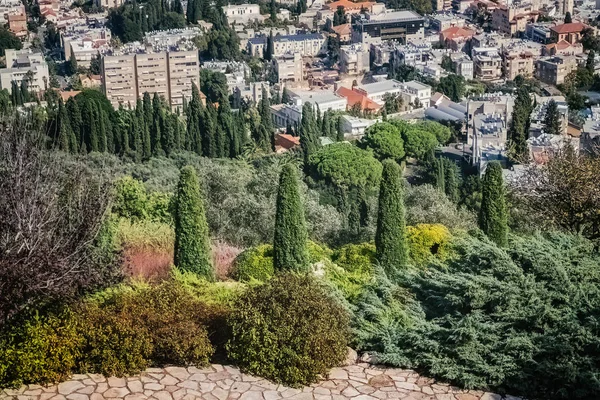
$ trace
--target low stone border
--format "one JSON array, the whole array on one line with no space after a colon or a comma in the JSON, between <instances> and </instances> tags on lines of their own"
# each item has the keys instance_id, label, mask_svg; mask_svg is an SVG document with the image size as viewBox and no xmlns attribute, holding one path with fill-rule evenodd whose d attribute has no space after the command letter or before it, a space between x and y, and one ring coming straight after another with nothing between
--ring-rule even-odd
<instances>
[{"instance_id":1,"label":"low stone border","mask_svg":"<svg viewBox=\"0 0 600 400\"><path fill-rule=\"evenodd\" d=\"M235 367L214 364L206 368L184 367L150 368L139 375L125 378L110 377L94 374L75 375L68 381L48 387L33 385L24 386L18 390L0 390L0 399L29 400L109 400L113 399L136 400L148 399L163 400L281 400L394 400L398 399L415 400L499 400L504 398L499 395L477 391L467 391L423 377L411 370L385 368L363 363L332 369L327 380L299 389L276 384L261 378L242 373ZM506 400L519 400L515 397L508 396Z\"/></svg>"}]
</instances>

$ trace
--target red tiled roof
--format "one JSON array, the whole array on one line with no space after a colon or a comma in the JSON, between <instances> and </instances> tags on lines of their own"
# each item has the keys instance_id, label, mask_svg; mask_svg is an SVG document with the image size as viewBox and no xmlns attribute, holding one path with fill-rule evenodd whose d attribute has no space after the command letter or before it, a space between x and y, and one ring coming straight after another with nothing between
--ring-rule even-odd
<instances>
[{"instance_id":1,"label":"red tiled roof","mask_svg":"<svg viewBox=\"0 0 600 400\"><path fill-rule=\"evenodd\" d=\"M372 6L376 2L360 2L356 3L348 0L339 0L325 5L325 7L331 10L337 10L338 7L343 7L348 10L357 9L368 8Z\"/></svg>"},{"instance_id":2,"label":"red tiled roof","mask_svg":"<svg viewBox=\"0 0 600 400\"><path fill-rule=\"evenodd\" d=\"M350 24L342 24L332 28L335 33L341 36L350 34L351 32Z\"/></svg>"},{"instance_id":3,"label":"red tiled roof","mask_svg":"<svg viewBox=\"0 0 600 400\"><path fill-rule=\"evenodd\" d=\"M462 37L471 37L473 36L475 32L469 29L464 28L455 26L456 27L451 27L444 30L440 33L444 41Z\"/></svg>"},{"instance_id":4,"label":"red tiled roof","mask_svg":"<svg viewBox=\"0 0 600 400\"><path fill-rule=\"evenodd\" d=\"M275 145L281 147L285 149L290 149L292 148L300 145L300 141L299 137L297 137L287 134L277 134L275 140Z\"/></svg>"},{"instance_id":5,"label":"red tiled roof","mask_svg":"<svg viewBox=\"0 0 600 400\"><path fill-rule=\"evenodd\" d=\"M348 103L348 107L352 107L356 104L360 104L362 110L371 110L375 111L380 110L381 106L366 96L351 89L345 87L341 87L337 90L337 94L347 98Z\"/></svg>"},{"instance_id":6,"label":"red tiled roof","mask_svg":"<svg viewBox=\"0 0 600 400\"><path fill-rule=\"evenodd\" d=\"M559 34L571 33L580 32L587 27L585 24L578 22L574 23L566 23L549 28L553 31Z\"/></svg>"}]
</instances>

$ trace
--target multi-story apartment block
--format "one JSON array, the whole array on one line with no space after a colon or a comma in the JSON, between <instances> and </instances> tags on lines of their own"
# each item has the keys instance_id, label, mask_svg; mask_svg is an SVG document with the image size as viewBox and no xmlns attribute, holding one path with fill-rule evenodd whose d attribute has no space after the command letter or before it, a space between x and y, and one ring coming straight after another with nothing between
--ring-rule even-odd
<instances>
[{"instance_id":1,"label":"multi-story apartment block","mask_svg":"<svg viewBox=\"0 0 600 400\"><path fill-rule=\"evenodd\" d=\"M440 32L452 27L465 27L467 21L463 18L451 13L442 13L429 17L430 29Z\"/></svg>"},{"instance_id":2,"label":"multi-story apartment block","mask_svg":"<svg viewBox=\"0 0 600 400\"><path fill-rule=\"evenodd\" d=\"M391 52L391 56L386 57L388 62L392 64L394 68L399 65L409 65L411 66L424 65L431 57L432 44L426 41L425 43L400 45L396 44L387 50L386 53ZM376 48L380 54L389 46L381 46L371 45L371 52ZM378 55L374 59L380 58Z\"/></svg>"},{"instance_id":3,"label":"multi-story apartment block","mask_svg":"<svg viewBox=\"0 0 600 400\"><path fill-rule=\"evenodd\" d=\"M502 74L501 64L502 66L502 60L498 52L497 48L483 48L477 47L472 49L472 58L474 65L474 75L479 79L486 81L492 81L500 78Z\"/></svg>"},{"instance_id":4,"label":"multi-story apartment block","mask_svg":"<svg viewBox=\"0 0 600 400\"><path fill-rule=\"evenodd\" d=\"M353 45L341 46L340 53L340 68L341 72L350 75L360 75L370 71L370 59L369 46L362 44L351 44Z\"/></svg>"},{"instance_id":5,"label":"multi-story apartment block","mask_svg":"<svg viewBox=\"0 0 600 400\"><path fill-rule=\"evenodd\" d=\"M475 33L473 30L468 29L460 27L452 27L445 30L441 31L439 36L440 42L444 44L446 48L450 49L454 51L462 51L465 47L468 41L472 38Z\"/></svg>"},{"instance_id":6,"label":"multi-story apartment block","mask_svg":"<svg viewBox=\"0 0 600 400\"><path fill-rule=\"evenodd\" d=\"M534 73L534 64L541 54L542 45L537 43L527 42L515 42L515 43L502 47L501 53L502 61L502 71L506 80L514 80L516 76L520 75L524 77L532 77Z\"/></svg>"},{"instance_id":7,"label":"multi-story apartment block","mask_svg":"<svg viewBox=\"0 0 600 400\"><path fill-rule=\"evenodd\" d=\"M0 89L6 89L10 94L12 91L12 83L16 82L19 86L24 79L29 79L28 84L29 90L35 92L39 92L46 89L49 82L49 76L48 67L42 53L34 53L30 50L18 50L6 49L5 53L6 59L6 64L7 68L0 68Z\"/></svg>"},{"instance_id":8,"label":"multi-story apartment block","mask_svg":"<svg viewBox=\"0 0 600 400\"><path fill-rule=\"evenodd\" d=\"M277 127L286 127L288 123L295 127L300 124L302 116L302 108L304 103L309 103L314 107L318 107L321 113L331 110L334 111L346 111L348 102L346 98L331 91L325 90L306 91L300 90L292 90L290 94L295 104L290 105L286 104L271 106L273 122Z\"/></svg>"},{"instance_id":9,"label":"multi-story apartment block","mask_svg":"<svg viewBox=\"0 0 600 400\"><path fill-rule=\"evenodd\" d=\"M528 39L535 42L545 44L550 42L551 36L550 23L530 23L526 25L525 36Z\"/></svg>"},{"instance_id":10,"label":"multi-story apartment block","mask_svg":"<svg viewBox=\"0 0 600 400\"><path fill-rule=\"evenodd\" d=\"M84 67L89 67L91 60L96 57L98 53L102 54L108 51L110 48L111 33L109 29L103 28L91 29L86 26L74 29L67 34L63 34L61 38L65 59L68 60L74 56L78 64Z\"/></svg>"},{"instance_id":11,"label":"multi-story apartment block","mask_svg":"<svg viewBox=\"0 0 600 400\"><path fill-rule=\"evenodd\" d=\"M572 14L573 14L574 8L574 0L558 0L557 3L557 11L558 13L563 15L567 13L568 12Z\"/></svg>"},{"instance_id":12,"label":"multi-story apartment block","mask_svg":"<svg viewBox=\"0 0 600 400\"><path fill-rule=\"evenodd\" d=\"M285 84L301 82L303 77L303 65L301 53L287 53L274 59L275 66L278 77L278 82L281 84Z\"/></svg>"},{"instance_id":13,"label":"multi-story apartment block","mask_svg":"<svg viewBox=\"0 0 600 400\"><path fill-rule=\"evenodd\" d=\"M501 6L493 10L492 15L492 26L498 31L508 35L515 35L521 32L525 32L527 23L537 22L538 13L533 8L531 4L522 4L517 6L513 5L509 6Z\"/></svg>"},{"instance_id":14,"label":"multi-story apartment block","mask_svg":"<svg viewBox=\"0 0 600 400\"><path fill-rule=\"evenodd\" d=\"M315 56L324 51L324 47L326 40L325 36L321 34L299 34L295 35L278 35L273 37L273 55L277 57L287 53L299 53L303 56ZM248 52L252 55L262 57L267 45L267 36L253 38L248 40Z\"/></svg>"},{"instance_id":15,"label":"multi-story apartment block","mask_svg":"<svg viewBox=\"0 0 600 400\"><path fill-rule=\"evenodd\" d=\"M566 76L572 71L576 70L577 66L576 56L555 56L537 60L535 74L536 78L546 83L554 85L563 84Z\"/></svg>"},{"instance_id":16,"label":"multi-story apartment block","mask_svg":"<svg viewBox=\"0 0 600 400\"><path fill-rule=\"evenodd\" d=\"M454 72L458 75L463 76L467 80L472 80L474 76L474 70L473 61L469 57L462 53L454 53L450 55L451 59L452 59Z\"/></svg>"},{"instance_id":17,"label":"multi-story apartment block","mask_svg":"<svg viewBox=\"0 0 600 400\"><path fill-rule=\"evenodd\" d=\"M420 40L424 39L424 20L422 16L412 11L390 11L379 14L371 14L361 15L354 18L353 27L353 42L359 42L368 44L375 43L380 43L391 40L394 40L404 44L411 40Z\"/></svg>"},{"instance_id":18,"label":"multi-story apartment block","mask_svg":"<svg viewBox=\"0 0 600 400\"><path fill-rule=\"evenodd\" d=\"M370 99L381 105L385 105L385 96L388 94L397 95L402 97L404 110L410 110L418 98L417 104L428 105L431 97L431 87L416 81L402 82L395 80L386 80L383 81L357 86L354 90L366 96Z\"/></svg>"},{"instance_id":19,"label":"multi-story apartment block","mask_svg":"<svg viewBox=\"0 0 600 400\"><path fill-rule=\"evenodd\" d=\"M257 4L242 4L238 5L231 5L223 6L223 11L227 19L228 24L245 24L256 21L260 22L264 21L265 17L260 14L260 6Z\"/></svg>"},{"instance_id":20,"label":"multi-story apartment block","mask_svg":"<svg viewBox=\"0 0 600 400\"><path fill-rule=\"evenodd\" d=\"M192 84L199 86L199 63L197 50L187 51L150 52L121 55L107 55L103 57L102 68L103 83L105 94L116 109L121 104L134 106L137 99L143 97L144 92L157 93L161 96L171 105L172 109L179 109L183 107L184 99L189 100L192 95Z\"/></svg>"}]
</instances>

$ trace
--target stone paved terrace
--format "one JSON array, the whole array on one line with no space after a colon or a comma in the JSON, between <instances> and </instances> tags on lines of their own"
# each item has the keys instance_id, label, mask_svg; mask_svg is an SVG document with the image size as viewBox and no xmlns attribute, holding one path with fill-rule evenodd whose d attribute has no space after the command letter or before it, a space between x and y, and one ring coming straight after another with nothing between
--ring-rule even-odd
<instances>
[{"instance_id":1,"label":"stone paved terrace","mask_svg":"<svg viewBox=\"0 0 600 400\"><path fill-rule=\"evenodd\" d=\"M148 369L140 375L125 378L105 377L96 374L74 375L71 380L49 387L34 385L25 386L18 390L0 390L0 399L29 400L106 400L114 399L135 400L147 399L166 400L280 400L394 400L398 399L415 400L501 400L502 396L478 391L465 391L418 375L414 370L390 369L361 363L331 370L328 379L304 388L297 389L275 384L264 379L241 373L239 369L230 366L214 365L202 369L196 368L168 367L163 369L153 368ZM515 396L506 398L510 400L516 400Z\"/></svg>"}]
</instances>

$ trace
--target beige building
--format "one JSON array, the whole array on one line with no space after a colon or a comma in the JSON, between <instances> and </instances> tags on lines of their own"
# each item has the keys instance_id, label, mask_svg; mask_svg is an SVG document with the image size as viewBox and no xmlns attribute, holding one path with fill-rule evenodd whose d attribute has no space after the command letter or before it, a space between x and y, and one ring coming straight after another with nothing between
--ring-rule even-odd
<instances>
[{"instance_id":1,"label":"beige building","mask_svg":"<svg viewBox=\"0 0 600 400\"><path fill-rule=\"evenodd\" d=\"M156 93L165 98L174 110L183 106L184 99L191 99L192 93L192 82L199 86L199 63L197 50L191 51L178 51L108 56L103 57L102 67L103 83L105 94L116 109L121 104L134 106L138 98L142 98L145 92Z\"/></svg>"},{"instance_id":2,"label":"beige building","mask_svg":"<svg viewBox=\"0 0 600 400\"><path fill-rule=\"evenodd\" d=\"M496 48L479 48L472 48L472 57L474 69L474 74L476 78L486 81L492 81L500 78L502 74L502 60Z\"/></svg>"},{"instance_id":3,"label":"beige building","mask_svg":"<svg viewBox=\"0 0 600 400\"><path fill-rule=\"evenodd\" d=\"M534 72L534 66L535 56L531 49L514 49L504 48L502 52L502 71L506 80L514 80L519 75L528 78L532 77Z\"/></svg>"},{"instance_id":4,"label":"beige building","mask_svg":"<svg viewBox=\"0 0 600 400\"><path fill-rule=\"evenodd\" d=\"M293 83L301 82L303 77L303 65L301 53L287 53L274 59L275 66L278 76L278 80L280 84Z\"/></svg>"},{"instance_id":5,"label":"beige building","mask_svg":"<svg viewBox=\"0 0 600 400\"><path fill-rule=\"evenodd\" d=\"M7 89L10 94L13 80L20 86L22 81L28 76L30 76L29 87L29 91L38 92L46 89L49 81L49 74L48 67L45 61L43 54L39 53L34 53L29 50L20 50L6 49L5 53L7 68L0 68L0 89Z\"/></svg>"},{"instance_id":6,"label":"beige building","mask_svg":"<svg viewBox=\"0 0 600 400\"><path fill-rule=\"evenodd\" d=\"M525 32L527 23L536 22L538 17L538 12L532 8L532 4L524 4L517 6L502 6L493 10L492 15L492 25L494 29L508 35L515 35L521 32Z\"/></svg>"},{"instance_id":7,"label":"beige building","mask_svg":"<svg viewBox=\"0 0 600 400\"><path fill-rule=\"evenodd\" d=\"M546 83L556 85L564 83L565 77L572 71L577 70L577 64L576 57L572 56L561 57L559 56L552 57L541 59L536 62L536 69L535 74L538 79Z\"/></svg>"},{"instance_id":8,"label":"beige building","mask_svg":"<svg viewBox=\"0 0 600 400\"><path fill-rule=\"evenodd\" d=\"M370 65L369 46L358 44L352 44L354 45L341 46L340 53L340 68L341 72L350 75L361 75L370 71Z\"/></svg>"},{"instance_id":9,"label":"beige building","mask_svg":"<svg viewBox=\"0 0 600 400\"><path fill-rule=\"evenodd\" d=\"M273 42L273 55L277 57L287 53L299 53L303 56L315 56L324 51L324 47L326 40L325 35L319 34L278 35L274 36ZM267 46L267 36L253 38L248 40L248 52L254 56L262 57Z\"/></svg>"},{"instance_id":10,"label":"beige building","mask_svg":"<svg viewBox=\"0 0 600 400\"><path fill-rule=\"evenodd\" d=\"M120 6L126 1L122 0L94 0L93 2L96 7L107 8L115 8Z\"/></svg>"}]
</instances>

